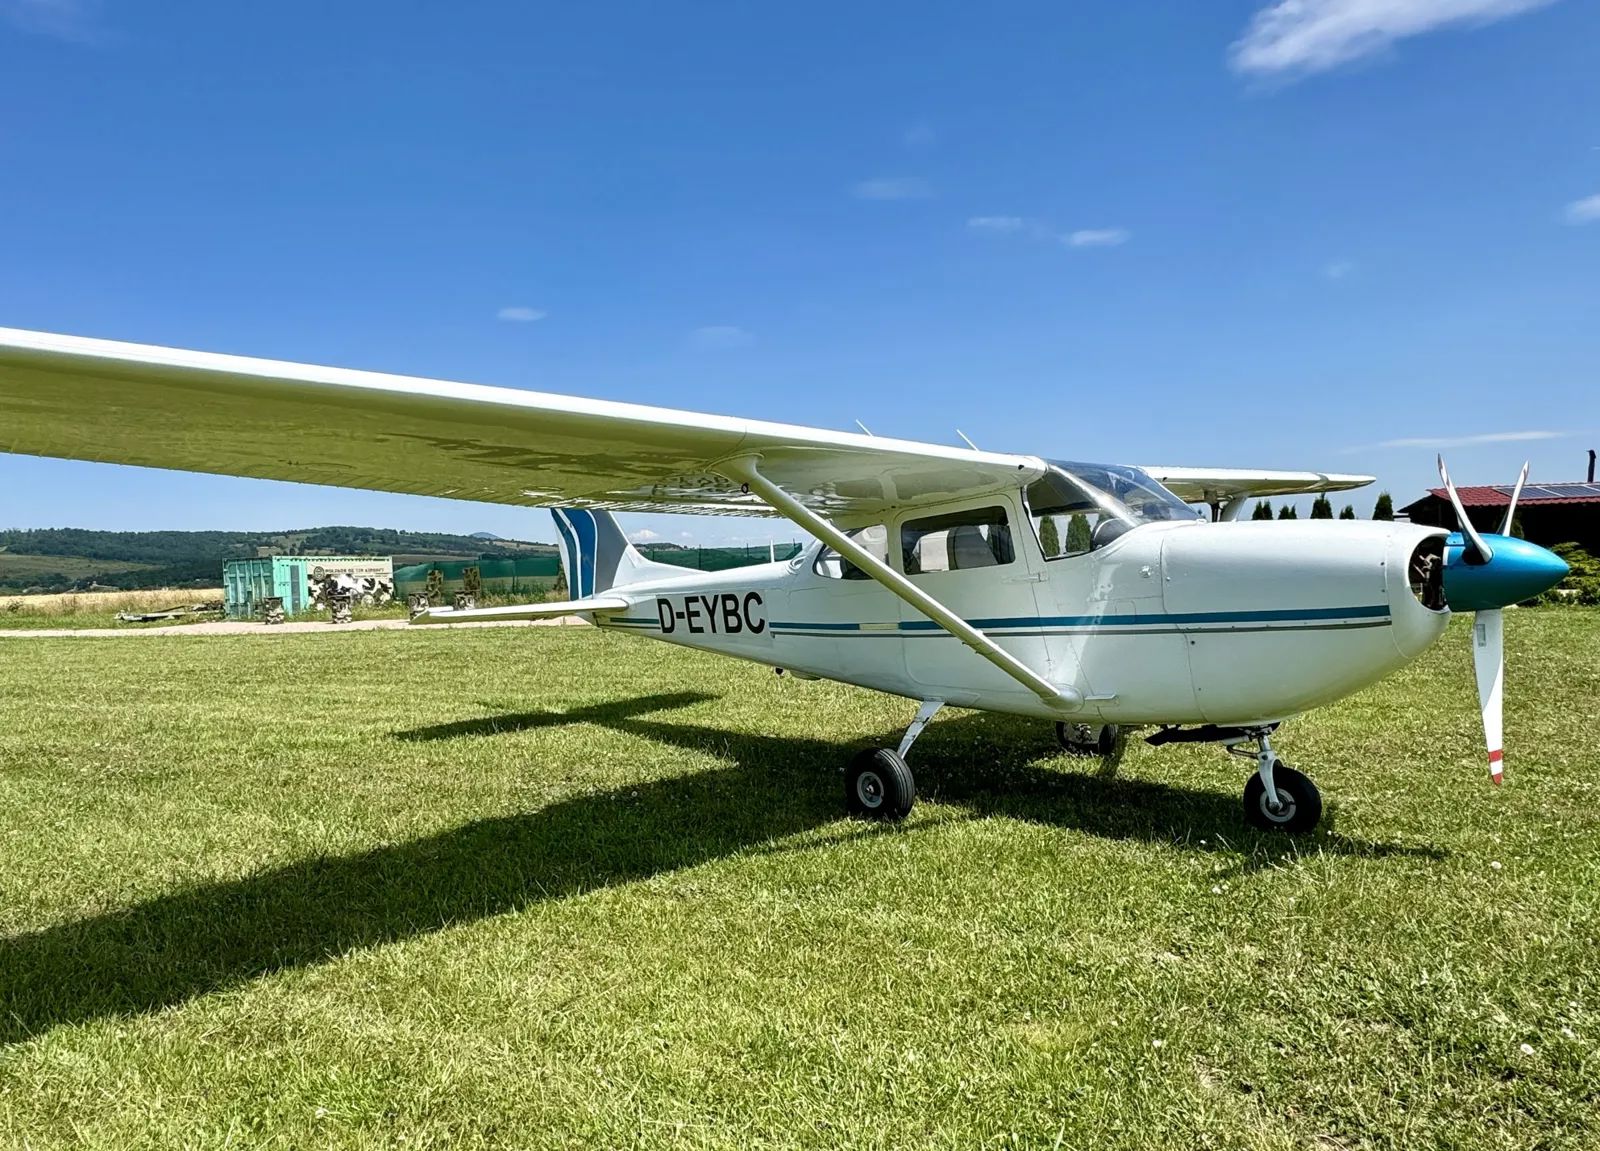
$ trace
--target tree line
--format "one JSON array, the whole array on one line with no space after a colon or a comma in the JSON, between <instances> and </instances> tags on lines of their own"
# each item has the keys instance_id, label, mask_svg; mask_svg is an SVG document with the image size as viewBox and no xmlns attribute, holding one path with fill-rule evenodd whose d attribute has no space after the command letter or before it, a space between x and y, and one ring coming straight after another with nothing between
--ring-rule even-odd
<instances>
[{"instance_id":1,"label":"tree line","mask_svg":"<svg viewBox=\"0 0 1600 1151\"><path fill-rule=\"evenodd\" d=\"M1335 517L1332 504L1326 495L1320 495L1313 503L1309 519L1328 519L1353 520L1358 518L1353 505L1347 503ZM1251 516L1251 520L1291 520L1299 518L1297 507L1291 503L1284 504L1275 515L1270 500L1260 500L1256 504ZM1395 520L1391 495L1385 490L1379 494L1370 518L1374 520Z\"/></svg>"}]
</instances>

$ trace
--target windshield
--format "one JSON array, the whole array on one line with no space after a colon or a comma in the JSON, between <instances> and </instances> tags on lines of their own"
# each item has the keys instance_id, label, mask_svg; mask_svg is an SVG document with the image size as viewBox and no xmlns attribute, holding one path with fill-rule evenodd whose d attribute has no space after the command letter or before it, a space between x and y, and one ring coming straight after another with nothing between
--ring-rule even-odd
<instances>
[{"instance_id":1,"label":"windshield","mask_svg":"<svg viewBox=\"0 0 1600 1151\"><path fill-rule=\"evenodd\" d=\"M1132 527L1148 522L1196 520L1200 515L1140 469L1134 467L1049 460L1053 468L1028 488L1027 497L1032 514L1097 514L1109 515Z\"/></svg>"},{"instance_id":2,"label":"windshield","mask_svg":"<svg viewBox=\"0 0 1600 1151\"><path fill-rule=\"evenodd\" d=\"M1154 521L1192 521L1200 515L1137 467L1050 461L1050 469L1025 490L1028 510L1045 559L1058 559L1083 554L1105 545L1131 529Z\"/></svg>"},{"instance_id":3,"label":"windshield","mask_svg":"<svg viewBox=\"0 0 1600 1151\"><path fill-rule=\"evenodd\" d=\"M1109 512L1133 526L1147 522L1196 520L1200 515L1138 467L1063 461L1047 461L1068 479L1087 490L1084 494L1095 499L1098 509Z\"/></svg>"}]
</instances>

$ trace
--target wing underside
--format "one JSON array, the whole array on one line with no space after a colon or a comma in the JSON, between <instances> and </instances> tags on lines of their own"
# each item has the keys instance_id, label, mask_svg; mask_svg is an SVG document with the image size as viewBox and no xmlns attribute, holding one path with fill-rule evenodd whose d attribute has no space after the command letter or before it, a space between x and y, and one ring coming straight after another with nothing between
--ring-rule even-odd
<instances>
[{"instance_id":1,"label":"wing underside","mask_svg":"<svg viewBox=\"0 0 1600 1151\"><path fill-rule=\"evenodd\" d=\"M0 451L528 506L577 506L612 510L767 515L772 509L730 480L718 464L737 457L758 458L763 472L814 510L842 523L864 521L889 509L982 494L1030 481L1044 469L1034 458L567 396L21 331L0 328Z\"/></svg>"}]
</instances>

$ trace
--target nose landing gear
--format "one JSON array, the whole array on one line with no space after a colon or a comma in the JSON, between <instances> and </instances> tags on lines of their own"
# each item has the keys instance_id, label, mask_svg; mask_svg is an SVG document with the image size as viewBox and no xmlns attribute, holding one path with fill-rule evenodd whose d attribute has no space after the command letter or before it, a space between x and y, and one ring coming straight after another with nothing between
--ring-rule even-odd
<instances>
[{"instance_id":1,"label":"nose landing gear","mask_svg":"<svg viewBox=\"0 0 1600 1151\"><path fill-rule=\"evenodd\" d=\"M1247 782L1242 796L1245 820L1258 830L1283 831L1292 834L1306 834L1314 829L1322 816L1322 801L1318 790L1309 778L1285 764L1277 758L1271 747L1269 727L1255 730L1225 744L1231 754L1256 759L1257 769ZM1253 739L1259 745L1254 753L1239 746Z\"/></svg>"}]
</instances>

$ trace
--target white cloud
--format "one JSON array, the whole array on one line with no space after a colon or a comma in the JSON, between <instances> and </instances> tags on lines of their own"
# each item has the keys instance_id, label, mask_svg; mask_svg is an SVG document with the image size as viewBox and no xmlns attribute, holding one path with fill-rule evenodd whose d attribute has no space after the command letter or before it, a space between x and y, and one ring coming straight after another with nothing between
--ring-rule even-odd
<instances>
[{"instance_id":1,"label":"white cloud","mask_svg":"<svg viewBox=\"0 0 1600 1151\"><path fill-rule=\"evenodd\" d=\"M1007 216L978 216L967 219L967 227L975 231L994 233L1007 233L1019 231L1024 227L1025 222L1021 217Z\"/></svg>"},{"instance_id":2,"label":"white cloud","mask_svg":"<svg viewBox=\"0 0 1600 1151\"><path fill-rule=\"evenodd\" d=\"M628 534L628 539L635 544L655 542L663 538L661 534L648 528L642 528Z\"/></svg>"},{"instance_id":3,"label":"white cloud","mask_svg":"<svg viewBox=\"0 0 1600 1151\"><path fill-rule=\"evenodd\" d=\"M1372 446L1385 449L1438 449L1475 446L1499 443L1537 441L1563 438L1569 433L1547 430L1531 430L1527 431L1510 431L1451 437L1419 437L1395 439L1381 442ZM1347 451L1366 450L1361 448L1352 448Z\"/></svg>"},{"instance_id":4,"label":"white cloud","mask_svg":"<svg viewBox=\"0 0 1600 1151\"><path fill-rule=\"evenodd\" d=\"M1106 228L1082 229L1066 233L1060 232L1044 221L1014 216L974 216L967 219L966 226L972 232L991 235L1025 234L1028 239L1076 248L1117 246L1126 243L1131 237L1131 232L1123 228Z\"/></svg>"},{"instance_id":5,"label":"white cloud","mask_svg":"<svg viewBox=\"0 0 1600 1151\"><path fill-rule=\"evenodd\" d=\"M852 193L858 199L878 201L892 201L930 198L933 194L932 189L926 180L919 177L881 177L862 181L853 186Z\"/></svg>"},{"instance_id":6,"label":"white cloud","mask_svg":"<svg viewBox=\"0 0 1600 1151\"><path fill-rule=\"evenodd\" d=\"M1600 193L1571 202L1566 206L1564 215L1567 222L1573 224L1581 224L1595 222L1600 222Z\"/></svg>"},{"instance_id":7,"label":"white cloud","mask_svg":"<svg viewBox=\"0 0 1600 1151\"><path fill-rule=\"evenodd\" d=\"M96 0L0 0L0 19L23 31L75 42L86 43L96 39Z\"/></svg>"},{"instance_id":8,"label":"white cloud","mask_svg":"<svg viewBox=\"0 0 1600 1151\"><path fill-rule=\"evenodd\" d=\"M1325 265L1322 272L1325 277L1331 280L1343 279L1355 270L1355 264L1348 260L1336 260Z\"/></svg>"},{"instance_id":9,"label":"white cloud","mask_svg":"<svg viewBox=\"0 0 1600 1151\"><path fill-rule=\"evenodd\" d=\"M546 317L547 313L541 310L525 306L507 306L499 309L496 314L497 318L502 321L516 323L529 323L541 320Z\"/></svg>"},{"instance_id":10,"label":"white cloud","mask_svg":"<svg viewBox=\"0 0 1600 1151\"><path fill-rule=\"evenodd\" d=\"M711 325L697 328L690 332L688 341L691 347L708 350L736 348L747 346L754 342L755 336L745 329L731 325Z\"/></svg>"},{"instance_id":11,"label":"white cloud","mask_svg":"<svg viewBox=\"0 0 1600 1151\"><path fill-rule=\"evenodd\" d=\"M1072 247L1094 247L1117 246L1126 242L1130 237L1130 232L1121 228L1101 228L1097 229L1082 229L1074 231L1062 237L1063 242Z\"/></svg>"},{"instance_id":12,"label":"white cloud","mask_svg":"<svg viewBox=\"0 0 1600 1151\"><path fill-rule=\"evenodd\" d=\"M1235 71L1246 74L1296 76L1320 72L1387 49L1397 41L1454 25L1480 26L1554 3L1550 0L1279 0L1256 12L1244 34L1231 46L1230 61Z\"/></svg>"}]
</instances>

